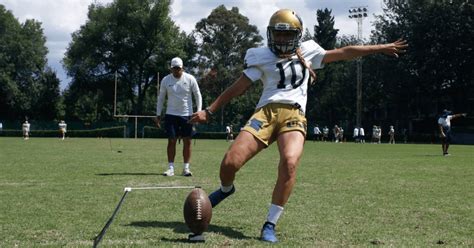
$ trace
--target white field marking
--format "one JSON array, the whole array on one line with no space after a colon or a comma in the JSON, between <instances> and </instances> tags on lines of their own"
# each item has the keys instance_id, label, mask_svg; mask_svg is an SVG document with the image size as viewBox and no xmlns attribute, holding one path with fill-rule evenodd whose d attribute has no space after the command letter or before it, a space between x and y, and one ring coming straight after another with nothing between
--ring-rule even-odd
<instances>
[{"instance_id":1,"label":"white field marking","mask_svg":"<svg viewBox=\"0 0 474 248\"><path fill-rule=\"evenodd\" d=\"M126 187L125 186L124 191L141 190L145 190L162 189L185 189L194 188L197 186L152 186L148 187Z\"/></svg>"}]
</instances>

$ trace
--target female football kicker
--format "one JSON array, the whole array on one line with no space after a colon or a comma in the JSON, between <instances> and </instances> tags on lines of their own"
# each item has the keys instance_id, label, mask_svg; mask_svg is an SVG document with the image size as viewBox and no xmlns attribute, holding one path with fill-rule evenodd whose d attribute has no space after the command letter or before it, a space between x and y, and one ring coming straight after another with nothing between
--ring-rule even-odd
<instances>
[{"instance_id":1,"label":"female football kicker","mask_svg":"<svg viewBox=\"0 0 474 248\"><path fill-rule=\"evenodd\" d=\"M221 187L209 195L213 208L227 197L235 192L234 180L237 171L248 161L258 153L276 141L280 156L278 168L278 176L273 191L271 203L266 220L261 231L261 240L271 242L277 242L275 226L289 198L296 180L296 172L303 150L307 127L307 122L305 116L308 84L316 79L313 69L320 69L326 64L337 61L346 60L377 53L382 53L396 57L407 47L406 41L398 40L392 43L375 45L359 46L349 46L332 50L325 50L312 40L301 43L303 24L299 16L293 10L283 9L276 12L271 16L267 30L268 47L248 48L245 57L245 68L241 76L228 88L206 109L193 114L191 122L203 123L208 121L211 115L235 97L243 94L255 82L259 80L263 81L263 92L253 115L227 151L221 163L220 170Z\"/></svg>"}]
</instances>

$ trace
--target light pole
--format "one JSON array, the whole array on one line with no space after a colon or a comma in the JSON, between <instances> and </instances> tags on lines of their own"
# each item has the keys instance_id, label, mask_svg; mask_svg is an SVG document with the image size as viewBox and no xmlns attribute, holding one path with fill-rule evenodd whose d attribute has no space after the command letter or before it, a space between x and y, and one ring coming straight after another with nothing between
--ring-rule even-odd
<instances>
[{"instance_id":1,"label":"light pole","mask_svg":"<svg viewBox=\"0 0 474 248\"><path fill-rule=\"evenodd\" d=\"M356 104L356 123L358 127L361 127L362 102L362 59L358 57L357 62L357 78L356 95L357 99ZM358 30L358 44L362 44L362 19L368 16L367 11L367 6L362 6L360 7L351 7L349 10L349 18L357 20Z\"/></svg>"}]
</instances>

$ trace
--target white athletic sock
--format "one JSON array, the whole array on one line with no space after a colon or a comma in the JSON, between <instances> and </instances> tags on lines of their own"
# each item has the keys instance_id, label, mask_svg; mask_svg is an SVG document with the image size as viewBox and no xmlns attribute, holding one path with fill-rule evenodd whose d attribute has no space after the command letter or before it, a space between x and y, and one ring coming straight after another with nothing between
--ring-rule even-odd
<instances>
[{"instance_id":1,"label":"white athletic sock","mask_svg":"<svg viewBox=\"0 0 474 248\"><path fill-rule=\"evenodd\" d=\"M171 161L168 165L170 170L173 170L174 172L174 163L172 162Z\"/></svg>"},{"instance_id":2,"label":"white athletic sock","mask_svg":"<svg viewBox=\"0 0 474 248\"><path fill-rule=\"evenodd\" d=\"M272 223L276 225L278 220L280 216L283 212L284 208L280 206L273 204L271 204L271 205L268 212L267 221Z\"/></svg>"},{"instance_id":3,"label":"white athletic sock","mask_svg":"<svg viewBox=\"0 0 474 248\"><path fill-rule=\"evenodd\" d=\"M190 165L190 163L184 163L184 169L189 169Z\"/></svg>"},{"instance_id":4,"label":"white athletic sock","mask_svg":"<svg viewBox=\"0 0 474 248\"><path fill-rule=\"evenodd\" d=\"M227 193L231 191L233 187L233 184L229 185L231 186L225 186L221 185L221 191L225 193Z\"/></svg>"}]
</instances>

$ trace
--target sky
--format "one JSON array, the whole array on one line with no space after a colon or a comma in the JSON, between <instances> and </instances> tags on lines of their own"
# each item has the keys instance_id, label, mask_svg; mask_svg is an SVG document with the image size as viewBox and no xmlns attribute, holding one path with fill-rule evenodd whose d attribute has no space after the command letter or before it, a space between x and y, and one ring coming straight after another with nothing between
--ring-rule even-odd
<instances>
[{"instance_id":1,"label":"sky","mask_svg":"<svg viewBox=\"0 0 474 248\"><path fill-rule=\"evenodd\" d=\"M316 9L330 8L335 19L335 28L339 29L339 35L357 35L357 21L348 18L348 10L352 7L367 6L370 15L363 21L363 37L368 38L373 27L374 15L381 15L384 0L172 0L171 11L171 19L184 31L189 34L194 28L196 23L210 14L212 10L223 4L227 9L238 7L241 14L249 18L250 24L257 26L262 37L266 38L266 28L269 18L276 10L284 8L292 9L298 13L303 20L304 28L308 28L312 33L316 20ZM92 3L106 5L114 0L0 0L0 4L4 5L21 23L28 19L34 19L41 22L47 40L46 45L49 51L47 56L48 64L56 73L61 82L60 89L64 90L68 85L71 79L66 74L61 63L65 52L71 40L71 34L79 29L81 25L84 25L87 19L88 6Z\"/></svg>"}]
</instances>

